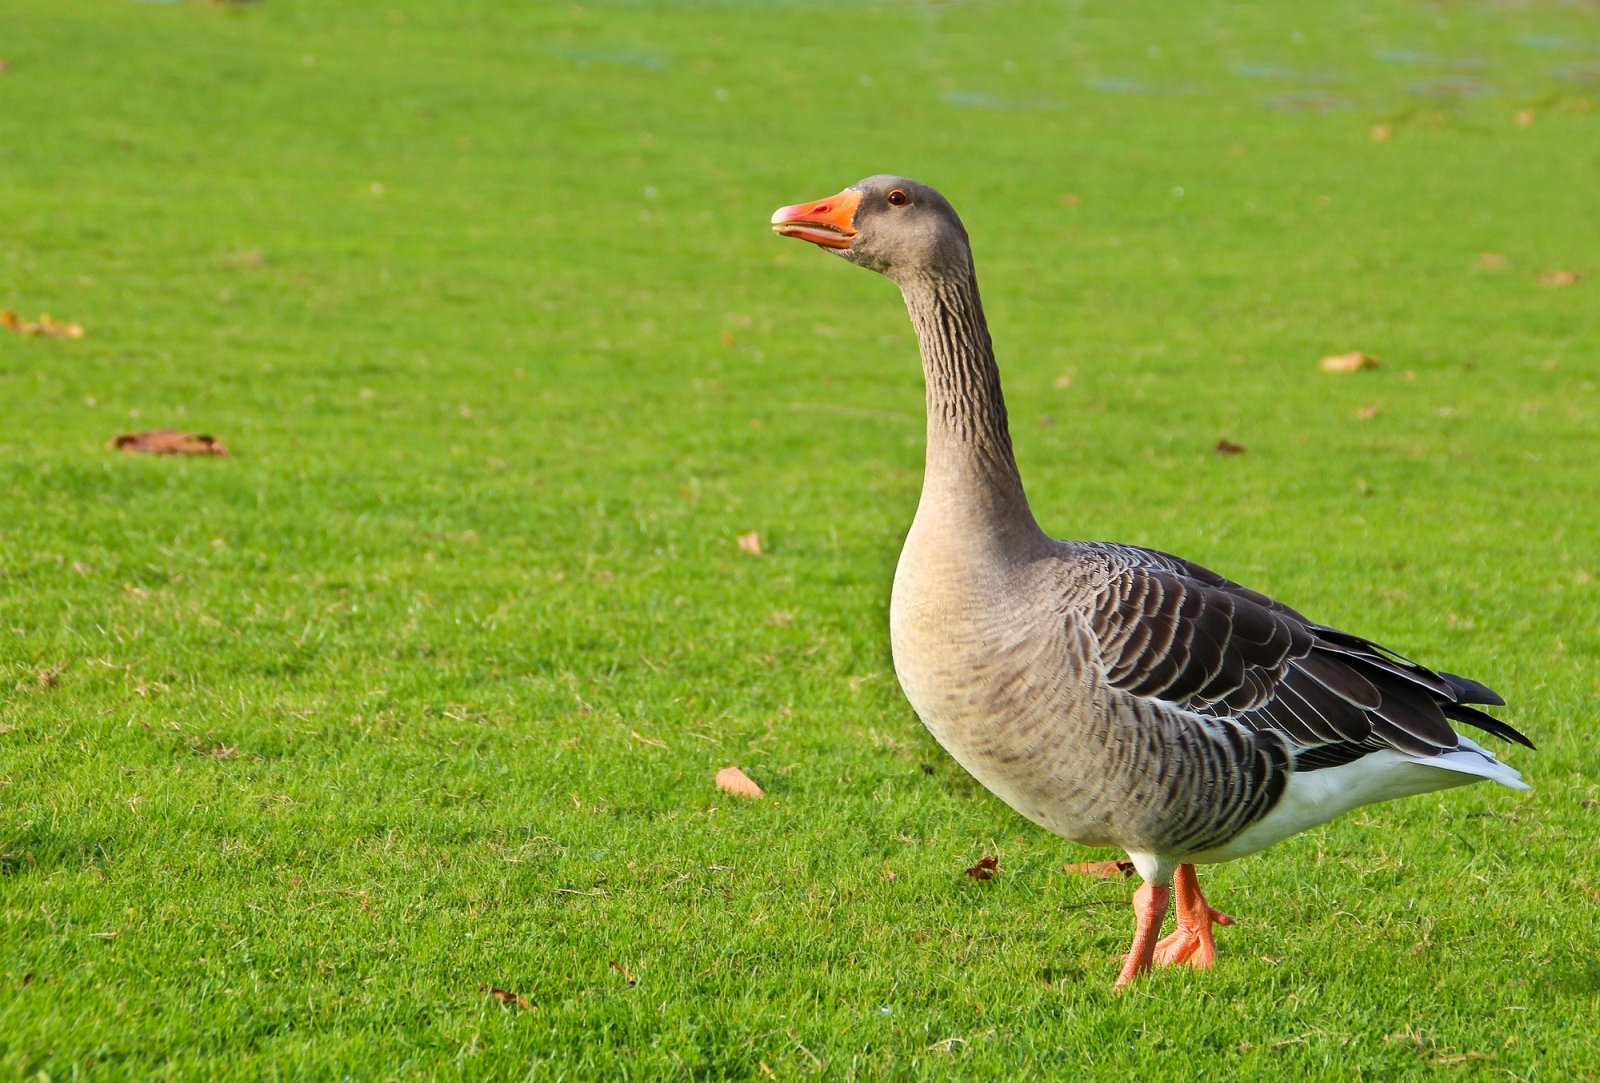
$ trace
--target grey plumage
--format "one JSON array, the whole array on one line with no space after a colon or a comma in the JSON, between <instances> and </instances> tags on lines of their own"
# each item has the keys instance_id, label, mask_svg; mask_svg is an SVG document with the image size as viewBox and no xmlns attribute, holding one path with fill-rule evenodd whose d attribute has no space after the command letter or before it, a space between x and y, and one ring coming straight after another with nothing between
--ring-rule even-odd
<instances>
[{"instance_id":1,"label":"grey plumage","mask_svg":"<svg viewBox=\"0 0 1600 1083\"><path fill-rule=\"evenodd\" d=\"M930 188L902 178L879 175L824 201L780 209L773 226L888 276L899 285L918 338L927 388L927 463L921 499L897 569L891 605L892 654L904 691L931 733L970 773L1024 816L1071 840L1126 849L1145 881L1162 889L1178 865L1235 858L1363 803L1489 778L1523 789L1518 773L1452 729L1452 719L1532 747L1522 733L1474 707L1503 702L1479 682L1431 671L1361 637L1312 622L1287 606L1181 558L1136 546L1051 540L1040 530L1028 505L1014 458L1001 388L964 228L946 200ZM1220 919L1180 877L1180 933L1209 912L1203 936L1209 960L1209 922ZM1150 966L1149 906L1140 910L1140 934L1121 980Z\"/></svg>"}]
</instances>

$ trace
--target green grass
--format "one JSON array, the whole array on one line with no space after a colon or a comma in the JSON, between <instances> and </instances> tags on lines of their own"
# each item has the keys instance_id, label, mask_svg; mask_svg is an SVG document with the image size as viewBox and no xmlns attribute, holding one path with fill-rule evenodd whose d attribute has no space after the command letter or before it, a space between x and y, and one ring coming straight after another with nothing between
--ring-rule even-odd
<instances>
[{"instance_id":1,"label":"green grass","mask_svg":"<svg viewBox=\"0 0 1600 1083\"><path fill-rule=\"evenodd\" d=\"M272 0L243 6L7 0L0 49L0 307L83 323L78 342L0 335L0 1068L6 1078L1073 1078L1593 1078L1600 1073L1600 858L1595 845L1600 629L1600 201L1600 36L1591 7L1538 4L799 3L470 5ZM897 692L885 641L888 580L920 483L921 382L906 316L889 284L767 231L769 211L887 169L941 186L971 228L1035 511L1053 533L1169 548L1431 663L1488 680L1541 750L1508 754L1538 787L1527 797L1486 786L1369 809L1205 876L1213 902L1236 916L1215 971L1163 973L1120 998L1109 987L1132 928L1127 885L1074 880L1059 865L1101 856L1042 834L978 789L932 744ZM105 450L116 433L166 425L216 433L234 457L150 460ZM769 790L760 804L718 795L711 774L737 762ZM1359 348L1383 366L1345 378L1318 371L1319 357ZM1002 859L992 882L961 874L984 853ZM1565 288L1539 284L1555 268L1587 276Z\"/></svg>"}]
</instances>

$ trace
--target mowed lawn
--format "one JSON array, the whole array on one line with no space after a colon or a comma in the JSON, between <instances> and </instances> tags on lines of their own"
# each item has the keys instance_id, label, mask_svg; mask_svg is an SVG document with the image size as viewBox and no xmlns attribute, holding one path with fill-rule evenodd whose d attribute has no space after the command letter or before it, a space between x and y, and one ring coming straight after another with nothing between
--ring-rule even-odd
<instances>
[{"instance_id":1,"label":"mowed lawn","mask_svg":"<svg viewBox=\"0 0 1600 1083\"><path fill-rule=\"evenodd\" d=\"M453 5L410 0L225 4L7 0L0 14L0 310L82 324L81 339L0 334L0 1065L3 1078L999 1079L1011 1077L1588 1079L1600 1070L1600 27L1592 6L1531 3L798 3ZM1423 661L1488 682L1540 750L1506 750L1536 790L1478 787L1371 808L1203 876L1213 903L1234 915L1212 972L1163 972L1119 997L1110 985L1132 932L1131 885L1069 877L1061 864L1106 857L1033 829L972 783L931 741L898 693L886 641L888 583L921 480L922 376L893 286L768 230L770 212L888 170L940 186L967 219L1004 374L1022 471L1047 530L1171 549ZM230 458L120 455L107 440L154 427L215 434ZM737 763L767 790L759 803L719 794L711 777ZM1355 350L1379 367L1334 375L1318 359ZM1000 862L987 882L963 874L984 855Z\"/></svg>"}]
</instances>

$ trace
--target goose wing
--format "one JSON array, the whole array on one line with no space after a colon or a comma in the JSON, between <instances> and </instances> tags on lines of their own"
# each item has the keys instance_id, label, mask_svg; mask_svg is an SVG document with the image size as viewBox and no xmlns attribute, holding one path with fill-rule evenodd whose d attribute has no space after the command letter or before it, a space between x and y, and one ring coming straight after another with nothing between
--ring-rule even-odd
<instances>
[{"instance_id":1,"label":"goose wing","mask_svg":"<svg viewBox=\"0 0 1600 1083\"><path fill-rule=\"evenodd\" d=\"M1503 705L1502 698L1476 681L1428 669L1363 638L1309 620L1283 604L1171 554L1131 546L1088 545L1106 573L1090 602L1089 620L1110 685L1132 695L1239 722L1257 732L1278 734L1290 743L1298 771L1340 765L1385 748L1424 758L1458 748L1462 740L1450 722L1465 723L1532 748L1531 742L1517 730L1471 705Z\"/></svg>"}]
</instances>

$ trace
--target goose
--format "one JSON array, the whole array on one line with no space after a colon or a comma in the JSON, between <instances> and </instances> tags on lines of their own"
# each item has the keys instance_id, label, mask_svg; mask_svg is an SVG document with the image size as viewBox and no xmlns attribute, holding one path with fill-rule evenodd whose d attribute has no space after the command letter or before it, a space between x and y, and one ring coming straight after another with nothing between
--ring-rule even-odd
<instances>
[{"instance_id":1,"label":"goose","mask_svg":"<svg viewBox=\"0 0 1600 1083\"><path fill-rule=\"evenodd\" d=\"M1532 749L1529 738L1479 707L1504 705L1503 698L1477 681L1424 667L1366 638L1314 622L1288 606L1178 556L1129 544L1053 540L1037 523L1024 493L966 231L951 204L936 190L908 178L877 174L824 199L782 207L770 219L775 233L811 243L898 284L918 340L926 389L926 475L894 577L890 610L891 654L903 692L933 737L976 780L1031 822L1080 845L1122 848L1142 882L1132 896L1136 932L1115 984L1119 989L1160 963L1211 967L1216 954L1212 926L1233 920L1207 903L1194 866L1237 859L1365 804L1488 780L1525 791L1520 772L1451 726L1460 722ZM1175 893L1175 931L1159 936Z\"/></svg>"}]
</instances>

